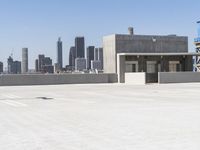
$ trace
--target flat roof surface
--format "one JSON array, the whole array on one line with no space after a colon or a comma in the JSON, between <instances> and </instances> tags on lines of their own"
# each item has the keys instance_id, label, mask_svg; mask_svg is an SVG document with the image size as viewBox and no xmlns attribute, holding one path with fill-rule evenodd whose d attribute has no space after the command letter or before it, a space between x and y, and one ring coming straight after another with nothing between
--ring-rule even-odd
<instances>
[{"instance_id":1,"label":"flat roof surface","mask_svg":"<svg viewBox=\"0 0 200 150\"><path fill-rule=\"evenodd\" d=\"M198 150L200 147L200 105L199 94L200 84L175 84L159 85L155 84L142 86L119 84L95 84L93 85L67 85L45 86L0 87L0 149L3 150L184 150Z\"/></svg>"},{"instance_id":2,"label":"flat roof surface","mask_svg":"<svg viewBox=\"0 0 200 150\"><path fill-rule=\"evenodd\" d=\"M119 53L116 55L125 56L139 56L137 55L144 56L180 56L178 55L185 56L200 56L200 53Z\"/></svg>"}]
</instances>

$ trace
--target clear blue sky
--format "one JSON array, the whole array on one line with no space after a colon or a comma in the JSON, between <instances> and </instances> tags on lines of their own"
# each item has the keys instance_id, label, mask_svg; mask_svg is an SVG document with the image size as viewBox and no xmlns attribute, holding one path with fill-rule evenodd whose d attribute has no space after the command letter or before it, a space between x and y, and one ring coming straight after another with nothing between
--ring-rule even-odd
<instances>
[{"instance_id":1,"label":"clear blue sky","mask_svg":"<svg viewBox=\"0 0 200 150\"><path fill-rule=\"evenodd\" d=\"M74 45L74 40L75 36L85 36L86 40L86 46L91 45L102 46L102 36L114 33L127 33L127 26L134 26L136 34L157 34L162 35L173 34L189 36L189 50L194 52L193 39L197 34L197 28L196 21L200 19L200 14L199 12L200 0L0 0L0 61L6 62L6 60L12 51L14 52L14 59L21 60L21 47L29 47L29 63L31 68L34 68L34 61L39 53L43 53L53 58L55 63L56 57L56 42L58 37L61 36L62 38L64 48L63 50L64 64L68 64L68 55L69 47Z\"/></svg>"}]
</instances>

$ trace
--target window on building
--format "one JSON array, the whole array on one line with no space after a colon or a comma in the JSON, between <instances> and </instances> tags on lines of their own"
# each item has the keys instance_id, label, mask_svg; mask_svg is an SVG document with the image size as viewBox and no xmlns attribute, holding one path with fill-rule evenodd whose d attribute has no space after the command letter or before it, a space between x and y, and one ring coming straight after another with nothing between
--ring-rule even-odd
<instances>
[{"instance_id":1,"label":"window on building","mask_svg":"<svg viewBox=\"0 0 200 150\"><path fill-rule=\"evenodd\" d=\"M181 71L181 66L180 61L169 61L169 72L177 72Z\"/></svg>"},{"instance_id":2,"label":"window on building","mask_svg":"<svg viewBox=\"0 0 200 150\"><path fill-rule=\"evenodd\" d=\"M127 61L126 64L126 72L138 72L138 62L136 61Z\"/></svg>"},{"instance_id":3,"label":"window on building","mask_svg":"<svg viewBox=\"0 0 200 150\"><path fill-rule=\"evenodd\" d=\"M147 61L147 73L156 73L156 68L157 62L155 61Z\"/></svg>"}]
</instances>

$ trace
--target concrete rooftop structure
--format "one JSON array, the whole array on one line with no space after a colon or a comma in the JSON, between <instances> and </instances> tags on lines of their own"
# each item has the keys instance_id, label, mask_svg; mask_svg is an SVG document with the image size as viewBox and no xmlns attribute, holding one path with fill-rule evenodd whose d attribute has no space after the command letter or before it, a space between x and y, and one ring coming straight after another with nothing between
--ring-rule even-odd
<instances>
[{"instance_id":1,"label":"concrete rooftop structure","mask_svg":"<svg viewBox=\"0 0 200 150\"><path fill-rule=\"evenodd\" d=\"M104 71L107 73L116 73L117 71L117 54L120 53L172 53L188 53L188 37L184 36L168 35L159 36L161 35L151 35L121 34L114 34L112 35L104 36L103 39L104 59Z\"/></svg>"},{"instance_id":2,"label":"concrete rooftop structure","mask_svg":"<svg viewBox=\"0 0 200 150\"><path fill-rule=\"evenodd\" d=\"M33 86L11 87L0 87L0 149L3 150L162 150L198 150L200 146L200 119L200 102L197 98L199 95L200 84L181 84L159 85L136 86L120 84L106 84L96 85L69 85L47 86Z\"/></svg>"},{"instance_id":3,"label":"concrete rooftop structure","mask_svg":"<svg viewBox=\"0 0 200 150\"><path fill-rule=\"evenodd\" d=\"M189 53L188 48L188 37L184 36L170 35L138 35L134 34L134 30L131 26L129 29L129 34L116 34L103 37L104 61L104 73L118 73L118 82L123 83L135 83L132 81L137 81L136 78L140 77L139 74L143 76L145 72L145 83L158 83L159 79L159 72L193 72L194 68L193 61L194 58L198 58L199 54L195 53Z\"/></svg>"}]
</instances>

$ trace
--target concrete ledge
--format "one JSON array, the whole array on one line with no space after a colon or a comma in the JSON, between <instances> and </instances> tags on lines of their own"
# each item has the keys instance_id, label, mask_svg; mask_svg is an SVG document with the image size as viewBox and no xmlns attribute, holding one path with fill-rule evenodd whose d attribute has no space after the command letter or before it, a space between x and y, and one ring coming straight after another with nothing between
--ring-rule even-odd
<instances>
[{"instance_id":1,"label":"concrete ledge","mask_svg":"<svg viewBox=\"0 0 200 150\"><path fill-rule=\"evenodd\" d=\"M125 84L129 84L142 85L146 84L146 73L125 73Z\"/></svg>"},{"instance_id":2,"label":"concrete ledge","mask_svg":"<svg viewBox=\"0 0 200 150\"><path fill-rule=\"evenodd\" d=\"M0 75L0 86L7 86L26 85L45 85L64 84L78 84L105 83L116 83L117 81L117 74L64 74L54 75L56 74L41 75L35 74L37 75Z\"/></svg>"},{"instance_id":3,"label":"concrete ledge","mask_svg":"<svg viewBox=\"0 0 200 150\"><path fill-rule=\"evenodd\" d=\"M158 83L162 84L163 83L187 83L196 82L200 82L200 73L198 72L159 72L158 75Z\"/></svg>"}]
</instances>

